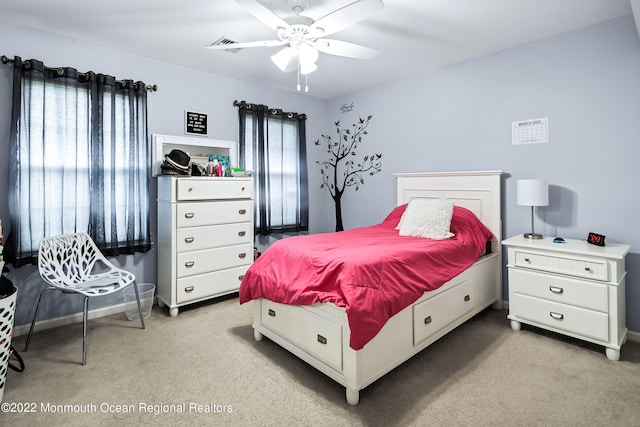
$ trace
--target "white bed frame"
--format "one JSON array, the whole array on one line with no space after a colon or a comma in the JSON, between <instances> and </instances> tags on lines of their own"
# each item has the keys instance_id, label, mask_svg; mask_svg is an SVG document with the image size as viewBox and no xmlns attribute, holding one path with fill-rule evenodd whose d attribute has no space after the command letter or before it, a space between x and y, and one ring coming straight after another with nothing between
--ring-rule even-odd
<instances>
[{"instance_id":1,"label":"white bed frame","mask_svg":"<svg viewBox=\"0 0 640 427\"><path fill-rule=\"evenodd\" d=\"M478 171L474 172L411 173L397 174L397 204L402 204L416 198L446 198L472 211L493 232L492 253L482 257L471 267L436 290L427 292L418 300L391 318L374 338L361 349L356 351L349 346L350 333L345 310L330 303L301 306L278 304L262 298L254 301L254 337L258 342L265 336L346 387L346 399L351 406L359 402L359 391L390 371L490 305L497 309L502 309L501 212L501 171Z\"/></svg>"}]
</instances>

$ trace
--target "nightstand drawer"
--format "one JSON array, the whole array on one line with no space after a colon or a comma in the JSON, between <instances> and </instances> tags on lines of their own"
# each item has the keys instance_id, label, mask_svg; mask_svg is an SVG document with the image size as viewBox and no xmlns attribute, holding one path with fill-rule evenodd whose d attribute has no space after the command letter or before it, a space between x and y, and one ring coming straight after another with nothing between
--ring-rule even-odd
<instances>
[{"instance_id":1,"label":"nightstand drawer","mask_svg":"<svg viewBox=\"0 0 640 427\"><path fill-rule=\"evenodd\" d=\"M541 324L549 327L605 342L609 342L609 318L608 314L549 301L516 293L511 295L510 302L510 312L516 313L517 318Z\"/></svg>"},{"instance_id":2,"label":"nightstand drawer","mask_svg":"<svg viewBox=\"0 0 640 427\"><path fill-rule=\"evenodd\" d=\"M509 286L511 292L524 294L553 301L580 307L596 310L607 313L609 304L608 297L608 287L604 284L591 283L570 278L541 273L533 271L527 271L515 268L509 268Z\"/></svg>"},{"instance_id":3,"label":"nightstand drawer","mask_svg":"<svg viewBox=\"0 0 640 427\"><path fill-rule=\"evenodd\" d=\"M604 281L609 281L608 266L607 261L581 259L576 257L565 256L561 254L543 254L516 249L515 252L515 266L524 268L540 270L595 280Z\"/></svg>"}]
</instances>

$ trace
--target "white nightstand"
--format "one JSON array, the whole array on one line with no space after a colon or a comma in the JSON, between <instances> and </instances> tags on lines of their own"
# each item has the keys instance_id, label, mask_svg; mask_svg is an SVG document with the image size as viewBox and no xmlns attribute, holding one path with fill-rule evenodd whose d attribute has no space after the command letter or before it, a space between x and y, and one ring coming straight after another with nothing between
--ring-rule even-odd
<instances>
[{"instance_id":1,"label":"white nightstand","mask_svg":"<svg viewBox=\"0 0 640 427\"><path fill-rule=\"evenodd\" d=\"M631 247L620 244L608 244L602 248L580 240L566 239L566 243L553 243L551 236L538 240L530 240L518 235L503 241L503 245L508 249L509 309L508 317L514 330L520 330L521 322L605 346L607 357L611 360L619 360L621 346L626 342L625 267L625 257Z\"/></svg>"}]
</instances>

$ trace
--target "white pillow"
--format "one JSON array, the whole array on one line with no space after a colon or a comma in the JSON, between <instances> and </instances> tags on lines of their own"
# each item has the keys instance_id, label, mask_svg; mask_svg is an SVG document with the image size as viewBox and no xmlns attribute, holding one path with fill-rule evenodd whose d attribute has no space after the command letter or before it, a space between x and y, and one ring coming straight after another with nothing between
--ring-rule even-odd
<instances>
[{"instance_id":1,"label":"white pillow","mask_svg":"<svg viewBox=\"0 0 640 427\"><path fill-rule=\"evenodd\" d=\"M417 199L411 200L402 216L398 226L400 236L409 236L427 238L437 240L448 239L455 235L449 231L453 212L453 202L442 198L440 199Z\"/></svg>"}]
</instances>

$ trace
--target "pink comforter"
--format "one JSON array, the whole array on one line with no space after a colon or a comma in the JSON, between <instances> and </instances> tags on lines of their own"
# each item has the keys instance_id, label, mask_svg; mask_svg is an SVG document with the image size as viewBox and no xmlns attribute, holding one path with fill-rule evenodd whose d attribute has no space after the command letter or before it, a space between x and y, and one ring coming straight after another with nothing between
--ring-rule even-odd
<instances>
[{"instance_id":1,"label":"pink comforter","mask_svg":"<svg viewBox=\"0 0 640 427\"><path fill-rule=\"evenodd\" d=\"M456 236L446 240L437 240L400 236L396 228L406 204L394 209L384 221L377 225L340 232L286 238L276 242L249 268L240 286L240 304L261 297L281 304L308 305L320 302L330 302L345 308L351 332L350 345L355 350L362 348L380 331L389 318L417 300L424 292L438 288L473 264L485 250L486 242L493 235L469 210L455 206L450 229Z\"/></svg>"}]
</instances>

